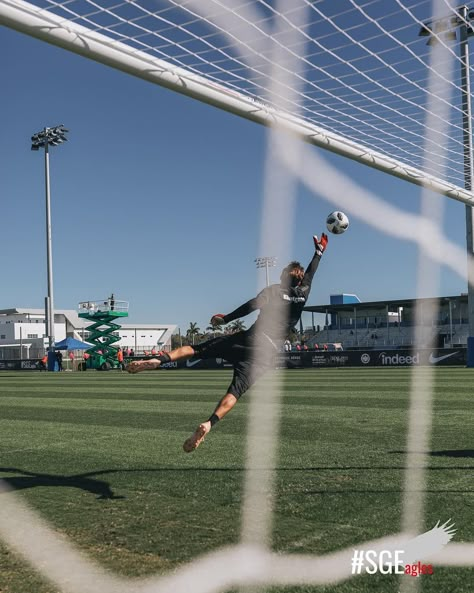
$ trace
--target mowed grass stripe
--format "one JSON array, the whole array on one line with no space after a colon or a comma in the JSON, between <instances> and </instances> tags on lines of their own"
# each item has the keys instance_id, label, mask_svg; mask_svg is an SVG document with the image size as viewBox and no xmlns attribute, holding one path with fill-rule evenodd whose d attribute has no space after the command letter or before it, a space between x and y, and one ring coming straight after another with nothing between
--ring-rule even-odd
<instances>
[{"instance_id":1,"label":"mowed grass stripe","mask_svg":"<svg viewBox=\"0 0 474 593\"><path fill-rule=\"evenodd\" d=\"M273 546L276 551L320 554L398 531L400 524L411 374L408 369L316 369L272 372L243 398L228 417L217 425L199 450L188 456L181 449L184 438L209 414L231 380L229 371L180 371L152 372L133 376L123 373L0 373L0 448L3 460L0 472L41 515L103 565L125 575L145 575L172 570L194 557L239 540L248 411L251 399L259 397L260 389L283 386L281 427L278 439ZM471 369L433 369L436 383L432 448L434 455L429 458L426 527L452 517L458 529L455 541L474 541L473 451L472 422ZM0 546L0 590L4 593L53 593L52 588ZM285 588L278 593L395 593L400 583L391 577L376 575L354 579L337 586ZM422 592L454 591L470 593L473 570L436 569L434 575L420 581Z\"/></svg>"},{"instance_id":2,"label":"mowed grass stripe","mask_svg":"<svg viewBox=\"0 0 474 593\"><path fill-rule=\"evenodd\" d=\"M84 373L48 373L26 372L19 373L4 371L0 371L0 383L5 384L9 383L36 384L43 382L59 385L77 384L92 385L116 383L120 384L127 381L145 383L149 382L154 383L157 377L162 381L174 382L178 376L180 383L195 382L201 385L208 383L213 384L217 376L231 378L232 372L229 368L224 370L167 370L147 372L135 375L113 371L106 373L98 373L93 371ZM304 380L311 382L315 380L324 379L336 383L340 381L364 381L368 378L376 381L383 376L384 383L390 382L409 381L411 376L411 368L346 368L342 367L335 369L297 369L289 371L275 371L266 377L285 378L289 381ZM428 374L432 372L443 381L449 381L456 377L473 375L473 369L466 369L462 367L443 367L427 368L421 367L416 370L421 374Z\"/></svg>"}]
</instances>

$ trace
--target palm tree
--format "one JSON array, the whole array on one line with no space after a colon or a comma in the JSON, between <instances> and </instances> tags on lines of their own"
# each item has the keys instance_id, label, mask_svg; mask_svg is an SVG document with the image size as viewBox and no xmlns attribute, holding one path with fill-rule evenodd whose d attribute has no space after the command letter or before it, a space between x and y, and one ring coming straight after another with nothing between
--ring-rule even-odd
<instances>
[{"instance_id":1,"label":"palm tree","mask_svg":"<svg viewBox=\"0 0 474 593\"><path fill-rule=\"evenodd\" d=\"M194 345L195 341L195 337L199 336L201 331L199 327L198 326L197 322L190 322L190 325L186 333L187 338L191 341L192 345Z\"/></svg>"},{"instance_id":2,"label":"palm tree","mask_svg":"<svg viewBox=\"0 0 474 593\"><path fill-rule=\"evenodd\" d=\"M230 333L236 333L240 331L242 331L246 329L245 322L240 319L237 319L229 326L228 331Z\"/></svg>"},{"instance_id":3,"label":"palm tree","mask_svg":"<svg viewBox=\"0 0 474 593\"><path fill-rule=\"evenodd\" d=\"M207 332L214 337L215 337L216 334L221 333L222 333L223 329L221 325L211 323L210 325L206 327L206 332Z\"/></svg>"}]
</instances>

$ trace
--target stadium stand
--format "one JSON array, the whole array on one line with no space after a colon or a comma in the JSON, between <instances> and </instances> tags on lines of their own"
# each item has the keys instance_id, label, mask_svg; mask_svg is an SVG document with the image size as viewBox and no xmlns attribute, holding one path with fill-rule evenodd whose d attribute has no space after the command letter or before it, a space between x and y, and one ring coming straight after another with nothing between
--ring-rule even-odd
<instances>
[{"instance_id":1,"label":"stadium stand","mask_svg":"<svg viewBox=\"0 0 474 593\"><path fill-rule=\"evenodd\" d=\"M332 295L330 305L308 306L303 311L314 314L324 315L324 322L318 325L314 323L309 327L305 327L303 332L308 346L325 343L342 343L344 349L371 348L397 348L415 345L421 347L435 336L435 343L439 348L466 347L467 338L469 334L467 304L467 295L420 299L409 299L363 302L352 295ZM418 304L426 310L426 323L421 328L414 325L415 309ZM439 304L439 312L435 321L431 322L431 313L433 306ZM416 344L415 335L420 336ZM352 297L349 302L346 297Z\"/></svg>"}]
</instances>

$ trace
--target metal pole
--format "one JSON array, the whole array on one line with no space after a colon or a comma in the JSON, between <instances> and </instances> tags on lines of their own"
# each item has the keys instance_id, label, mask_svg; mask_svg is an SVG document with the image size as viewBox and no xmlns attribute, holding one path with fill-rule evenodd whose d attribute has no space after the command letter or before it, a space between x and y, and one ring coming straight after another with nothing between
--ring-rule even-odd
<instances>
[{"instance_id":1,"label":"metal pole","mask_svg":"<svg viewBox=\"0 0 474 593\"><path fill-rule=\"evenodd\" d=\"M450 336L450 346L452 349L453 345L453 328L452 309L452 302L453 301L449 300L449 316Z\"/></svg>"},{"instance_id":2,"label":"metal pole","mask_svg":"<svg viewBox=\"0 0 474 593\"><path fill-rule=\"evenodd\" d=\"M359 344L358 339L357 322L358 324L357 315L357 310L354 306L354 310L355 328L355 336L356 346L360 345Z\"/></svg>"},{"instance_id":3,"label":"metal pole","mask_svg":"<svg viewBox=\"0 0 474 593\"><path fill-rule=\"evenodd\" d=\"M326 342L328 345L329 341L329 323L328 310L326 309L325 317L326 329Z\"/></svg>"},{"instance_id":4,"label":"metal pole","mask_svg":"<svg viewBox=\"0 0 474 593\"><path fill-rule=\"evenodd\" d=\"M54 310L53 287L52 252L51 214L50 195L49 155L49 147L47 139L44 146L45 150L45 183L46 205L46 226L47 260L47 283L48 305L48 314L47 319L48 323L47 330L48 343L50 353L54 348L55 339L54 322Z\"/></svg>"},{"instance_id":5,"label":"metal pole","mask_svg":"<svg viewBox=\"0 0 474 593\"><path fill-rule=\"evenodd\" d=\"M259 257L254 260L256 264L257 268L265 268L266 278L266 284L267 288L270 285L269 268L275 266L276 257L272 256L267 256L263 257Z\"/></svg>"},{"instance_id":6,"label":"metal pole","mask_svg":"<svg viewBox=\"0 0 474 593\"><path fill-rule=\"evenodd\" d=\"M398 337L399 345L401 342L401 309L402 308L398 307Z\"/></svg>"},{"instance_id":7,"label":"metal pole","mask_svg":"<svg viewBox=\"0 0 474 593\"><path fill-rule=\"evenodd\" d=\"M458 11L461 18L460 29L461 86L464 159L464 184L466 190L471 191L473 187L473 144L472 137L471 108L469 58L468 33L467 23L469 16L468 6L461 6ZM466 243L468 266L467 278L468 282L468 310L469 336L467 340L467 367L474 367L474 273L471 259L474 255L473 220L473 210L472 206L465 205L466 225Z\"/></svg>"},{"instance_id":8,"label":"metal pole","mask_svg":"<svg viewBox=\"0 0 474 593\"><path fill-rule=\"evenodd\" d=\"M45 334L47 338L49 335L49 320L48 322L49 314L49 299L47 296L44 298L45 318ZM50 349L47 346L46 350Z\"/></svg>"}]
</instances>

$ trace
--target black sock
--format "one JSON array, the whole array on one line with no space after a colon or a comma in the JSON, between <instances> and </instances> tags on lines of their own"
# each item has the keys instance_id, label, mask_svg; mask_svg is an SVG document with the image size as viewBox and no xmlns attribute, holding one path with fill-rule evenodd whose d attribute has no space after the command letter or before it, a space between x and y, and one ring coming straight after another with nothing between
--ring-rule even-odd
<instances>
[{"instance_id":1,"label":"black sock","mask_svg":"<svg viewBox=\"0 0 474 593\"><path fill-rule=\"evenodd\" d=\"M211 428L212 427L221 419L214 413L213 413L208 420L211 424Z\"/></svg>"},{"instance_id":2,"label":"black sock","mask_svg":"<svg viewBox=\"0 0 474 593\"><path fill-rule=\"evenodd\" d=\"M158 360L163 364L163 363L167 363L171 361L169 354L165 353L163 353L159 355L155 358Z\"/></svg>"}]
</instances>

